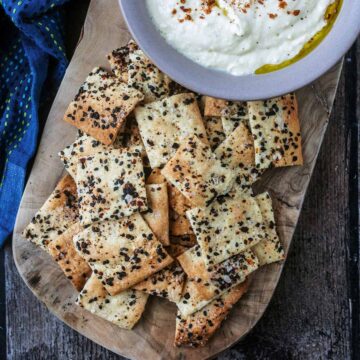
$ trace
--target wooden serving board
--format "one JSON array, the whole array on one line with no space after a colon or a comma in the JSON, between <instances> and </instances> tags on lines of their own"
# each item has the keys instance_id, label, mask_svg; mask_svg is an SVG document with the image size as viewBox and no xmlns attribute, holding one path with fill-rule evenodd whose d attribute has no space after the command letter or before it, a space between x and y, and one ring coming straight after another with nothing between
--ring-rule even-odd
<instances>
[{"instance_id":1,"label":"wooden serving board","mask_svg":"<svg viewBox=\"0 0 360 360\"><path fill-rule=\"evenodd\" d=\"M132 359L194 359L198 360L212 357L235 343L253 328L264 312L272 297L282 271L284 264L273 264L262 268L255 273L252 279L249 291L234 308L222 327L206 347L197 349L177 348L173 346L176 309L175 305L154 297L149 301L144 316L132 331L123 330L110 323L98 318L74 305L77 293L50 256L27 241L19 235L53 190L63 172L63 167L56 154L63 148L74 141L77 130L61 120L68 104L73 98L82 82L93 67L100 65L108 68L106 56L111 50L125 44L130 37L119 11L117 0L92 0L85 23L83 35L62 83L49 115L32 171L23 196L15 227L13 241L13 251L16 265L24 281L36 296L60 319L83 335L116 353ZM269 190L273 198L279 234L287 254L305 195L327 125L335 94L342 65L339 64L313 84L297 92L299 102L304 158L305 163L303 167L275 169L266 172L257 186L256 191Z\"/></svg>"}]
</instances>

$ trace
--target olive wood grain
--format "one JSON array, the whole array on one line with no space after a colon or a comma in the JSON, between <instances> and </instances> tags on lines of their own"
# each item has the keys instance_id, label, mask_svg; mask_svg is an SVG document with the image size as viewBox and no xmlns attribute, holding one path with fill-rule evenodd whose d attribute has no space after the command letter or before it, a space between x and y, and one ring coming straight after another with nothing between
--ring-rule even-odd
<instances>
[{"instance_id":1,"label":"olive wood grain","mask_svg":"<svg viewBox=\"0 0 360 360\"><path fill-rule=\"evenodd\" d=\"M206 347L197 349L176 348L173 346L176 308L173 304L156 298L150 300L142 319L133 331L123 330L73 305L77 294L51 257L22 238L20 234L35 213L52 191L63 172L63 167L57 156L58 152L74 140L76 133L74 128L62 121L62 117L68 104L73 98L82 82L93 67L100 65L108 68L106 56L111 50L126 43L130 37L119 11L117 0L93 0L90 5L84 28L83 36L72 59L49 115L30 177L25 190L15 226L13 241L13 250L15 262L21 276L33 293L60 319L83 335L116 353L132 359L204 359L214 356L232 345L251 330L263 314L272 297L283 268L283 264L273 264L257 271L252 278L249 291L234 309L219 331ZM327 125L337 86L342 64L339 64L315 83L297 92L299 102L304 158L305 163L303 167L276 169L266 172L256 187L256 191L269 190L273 198L279 234L286 252L288 251L304 198Z\"/></svg>"}]
</instances>

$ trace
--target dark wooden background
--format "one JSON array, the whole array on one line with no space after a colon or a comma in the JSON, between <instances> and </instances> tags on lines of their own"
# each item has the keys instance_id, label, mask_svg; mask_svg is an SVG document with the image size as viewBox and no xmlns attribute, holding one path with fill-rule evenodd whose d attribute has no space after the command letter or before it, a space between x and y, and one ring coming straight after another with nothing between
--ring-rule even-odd
<instances>
[{"instance_id":1,"label":"dark wooden background","mask_svg":"<svg viewBox=\"0 0 360 360\"><path fill-rule=\"evenodd\" d=\"M329 125L315 170L311 181L288 260L275 295L264 316L252 332L242 341L219 357L220 360L286 359L360 359L359 256L359 136L360 102L360 40L348 53L345 58L343 71ZM53 360L103 359L110 360L121 358L95 344L78 334L56 319L30 292L20 278L13 261L10 241L0 253L0 359ZM76 0L66 6L68 52L70 57L76 44L86 12L88 0ZM51 102L40 110L45 120Z\"/></svg>"}]
</instances>

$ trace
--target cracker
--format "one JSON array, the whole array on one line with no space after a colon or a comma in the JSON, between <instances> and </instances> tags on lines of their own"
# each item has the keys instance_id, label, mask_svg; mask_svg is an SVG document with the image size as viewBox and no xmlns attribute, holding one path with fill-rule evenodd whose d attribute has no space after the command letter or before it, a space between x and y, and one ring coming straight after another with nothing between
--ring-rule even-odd
<instances>
[{"instance_id":1,"label":"cracker","mask_svg":"<svg viewBox=\"0 0 360 360\"><path fill-rule=\"evenodd\" d=\"M108 219L115 220L125 216L128 216L135 212L147 210L147 203L143 167L141 157L141 147L134 146L128 149L112 149L81 158L77 168L77 174L76 178L79 201L80 221L83 226L98 221Z\"/></svg>"},{"instance_id":2,"label":"cracker","mask_svg":"<svg viewBox=\"0 0 360 360\"><path fill-rule=\"evenodd\" d=\"M207 267L221 262L250 248L262 240L266 238L261 211L254 197L245 193L242 195L234 198L230 197L222 197L215 200L212 205L206 208L195 208L187 212L188 217L202 251L204 258Z\"/></svg>"},{"instance_id":3,"label":"cracker","mask_svg":"<svg viewBox=\"0 0 360 360\"><path fill-rule=\"evenodd\" d=\"M194 207L193 206L191 202L172 184L168 183L169 205L175 212L181 216L185 216L186 212L187 211Z\"/></svg>"},{"instance_id":4,"label":"cracker","mask_svg":"<svg viewBox=\"0 0 360 360\"><path fill-rule=\"evenodd\" d=\"M204 122L211 149L214 150L224 141L226 137L222 123L222 122L220 117L204 117Z\"/></svg>"},{"instance_id":5,"label":"cracker","mask_svg":"<svg viewBox=\"0 0 360 360\"><path fill-rule=\"evenodd\" d=\"M99 151L105 151L110 150L108 146L102 144L101 142L86 134L81 134L76 140L76 141L59 152L59 156L64 165L65 168L74 179L76 178L76 174L78 162L80 157L85 156L91 155Z\"/></svg>"},{"instance_id":6,"label":"cracker","mask_svg":"<svg viewBox=\"0 0 360 360\"><path fill-rule=\"evenodd\" d=\"M189 346L193 347L204 346L219 328L224 320L227 316L232 308L248 290L248 282L246 281L227 291L218 298L214 300L199 311L184 318L179 311L176 318L175 342L175 346Z\"/></svg>"},{"instance_id":7,"label":"cracker","mask_svg":"<svg viewBox=\"0 0 360 360\"><path fill-rule=\"evenodd\" d=\"M236 174L236 179L232 190L237 190L241 191L249 189L252 184L257 181L262 174L264 170L257 169L255 165L255 155L252 135L248 126L247 122L243 121L239 125L226 139L223 143L221 143L215 151L216 156L219 158L224 165L234 170Z\"/></svg>"},{"instance_id":8,"label":"cracker","mask_svg":"<svg viewBox=\"0 0 360 360\"><path fill-rule=\"evenodd\" d=\"M175 259L176 258L189 249L188 248L188 247L182 245L176 244L171 243L170 245L166 247L166 249L170 256Z\"/></svg>"},{"instance_id":9,"label":"cracker","mask_svg":"<svg viewBox=\"0 0 360 360\"><path fill-rule=\"evenodd\" d=\"M302 165L303 161L301 146L301 137L299 120L298 115L298 107L296 98L294 94L290 94L284 96L264 101L253 101L248 103L250 128L254 139L255 153L255 163L258 168L267 168L271 166L279 167L283 166Z\"/></svg>"},{"instance_id":10,"label":"cracker","mask_svg":"<svg viewBox=\"0 0 360 360\"><path fill-rule=\"evenodd\" d=\"M141 50L137 50L129 53L129 58L130 62L128 65L128 84L140 91L144 94L144 103L148 103L163 99L171 94L171 88L174 87L172 80L155 66L145 55Z\"/></svg>"},{"instance_id":11,"label":"cracker","mask_svg":"<svg viewBox=\"0 0 360 360\"><path fill-rule=\"evenodd\" d=\"M131 40L127 45L118 49L112 51L108 56L112 71L117 76L123 81L127 83L144 94L144 103L149 103L177 93L186 91L170 79L167 75L160 71L138 47L135 42Z\"/></svg>"},{"instance_id":12,"label":"cracker","mask_svg":"<svg viewBox=\"0 0 360 360\"><path fill-rule=\"evenodd\" d=\"M187 210L191 209L193 207L189 200L184 196L182 194L173 184L167 182L165 177L161 174L161 170L158 168L154 168L146 181L147 184L159 184L165 182L167 183L168 195L169 205L177 214L181 215L185 215Z\"/></svg>"},{"instance_id":13,"label":"cracker","mask_svg":"<svg viewBox=\"0 0 360 360\"><path fill-rule=\"evenodd\" d=\"M172 302L177 302L180 300L185 282L186 276L182 269L178 264L174 263L168 267L156 273L147 279L138 284L137 284L132 288L136 290L142 291L148 294L161 297L166 299Z\"/></svg>"},{"instance_id":14,"label":"cracker","mask_svg":"<svg viewBox=\"0 0 360 360\"><path fill-rule=\"evenodd\" d=\"M246 166L255 166L255 154L254 150L253 139L249 128L245 122L242 122L226 139L215 151L216 156L220 159L223 164L235 170L240 169Z\"/></svg>"},{"instance_id":15,"label":"cracker","mask_svg":"<svg viewBox=\"0 0 360 360\"><path fill-rule=\"evenodd\" d=\"M169 219L170 223L169 225L170 227L170 234L173 236L178 236L189 235L194 234L189 221L186 216L187 215L180 215L175 212L175 211L171 210Z\"/></svg>"},{"instance_id":16,"label":"cracker","mask_svg":"<svg viewBox=\"0 0 360 360\"><path fill-rule=\"evenodd\" d=\"M146 151L144 146L136 120L131 114L127 119L124 128L115 141L113 145L118 148L123 147L130 147L135 145L141 147L141 155L143 163L144 168L149 168L150 166L149 161L147 157Z\"/></svg>"},{"instance_id":17,"label":"cracker","mask_svg":"<svg viewBox=\"0 0 360 360\"><path fill-rule=\"evenodd\" d=\"M253 184L260 179L261 175L264 173L264 169L258 169L252 166L244 166L238 170L238 174L235 181L233 186L232 191L234 190L242 192L243 191L247 192L250 188L251 190L251 185Z\"/></svg>"},{"instance_id":18,"label":"cracker","mask_svg":"<svg viewBox=\"0 0 360 360\"><path fill-rule=\"evenodd\" d=\"M76 185L70 175L66 175L60 180L55 189L40 209L35 215L30 224L23 231L22 236L28 240L41 247L43 250L48 251L47 245L63 233L78 220L79 216L78 211Z\"/></svg>"},{"instance_id":19,"label":"cracker","mask_svg":"<svg viewBox=\"0 0 360 360\"><path fill-rule=\"evenodd\" d=\"M94 274L93 274L87 282L84 288L76 300L76 304L85 309L93 314L113 323L121 328L127 329L131 330L139 320L145 309L145 307L148 297L148 295L142 292L134 290L128 290L116 295L112 296L108 294L102 284Z\"/></svg>"},{"instance_id":20,"label":"cracker","mask_svg":"<svg viewBox=\"0 0 360 360\"><path fill-rule=\"evenodd\" d=\"M281 245L276 229L275 221L271 197L267 192L257 195L255 198L261 210L264 221L266 228L266 239L260 242L253 247L252 250L259 259L259 265L269 264L274 262L279 261L284 259L284 251Z\"/></svg>"},{"instance_id":21,"label":"cracker","mask_svg":"<svg viewBox=\"0 0 360 360\"><path fill-rule=\"evenodd\" d=\"M130 54L139 49L136 43L132 40L130 40L127 45L114 50L107 56L107 58L110 64L112 72L124 82L127 83L128 81L128 66L130 62Z\"/></svg>"},{"instance_id":22,"label":"cracker","mask_svg":"<svg viewBox=\"0 0 360 360\"><path fill-rule=\"evenodd\" d=\"M258 259L251 250L249 250L234 256L219 264L207 268L199 245L196 245L179 256L177 259L184 271L190 279L195 281L197 292L200 293L203 299L207 300L211 299L219 293L224 291L231 287L236 285L244 280L245 277L258 268Z\"/></svg>"},{"instance_id":23,"label":"cracker","mask_svg":"<svg viewBox=\"0 0 360 360\"><path fill-rule=\"evenodd\" d=\"M146 185L146 190L148 205L148 209L143 215L145 220L159 241L165 246L170 244L169 237L169 216L168 199L167 186L165 182L161 184L156 184Z\"/></svg>"},{"instance_id":24,"label":"cracker","mask_svg":"<svg viewBox=\"0 0 360 360\"><path fill-rule=\"evenodd\" d=\"M117 139L119 143L119 148L120 146L125 147L129 147L135 145L144 147L139 130L137 123L135 119L131 114L127 119L122 132L118 135ZM142 150L145 151L145 149Z\"/></svg>"},{"instance_id":25,"label":"cracker","mask_svg":"<svg viewBox=\"0 0 360 360\"><path fill-rule=\"evenodd\" d=\"M174 244L178 244L183 246L190 247L194 246L197 244L195 235L191 234L184 234L186 235L176 236L172 236L171 239L171 243Z\"/></svg>"},{"instance_id":26,"label":"cracker","mask_svg":"<svg viewBox=\"0 0 360 360\"><path fill-rule=\"evenodd\" d=\"M161 173L195 206L206 207L218 196L226 194L231 188L234 180L234 176L233 172L223 166L220 160L212 152L209 146L200 141L197 137L190 136L186 138L172 159L166 165Z\"/></svg>"},{"instance_id":27,"label":"cracker","mask_svg":"<svg viewBox=\"0 0 360 360\"><path fill-rule=\"evenodd\" d=\"M166 183L166 178L161 174L161 170L158 168L154 168L146 180L146 184L157 184Z\"/></svg>"},{"instance_id":28,"label":"cracker","mask_svg":"<svg viewBox=\"0 0 360 360\"><path fill-rule=\"evenodd\" d=\"M227 105L227 100L220 99L211 97L209 96L204 96L204 116L217 117L221 117L224 109Z\"/></svg>"},{"instance_id":29,"label":"cracker","mask_svg":"<svg viewBox=\"0 0 360 360\"><path fill-rule=\"evenodd\" d=\"M216 117L221 118L221 122L223 130L226 136L230 135L237 127L243 120L248 121L248 111L246 102L234 101L230 101L209 97L205 97L205 116Z\"/></svg>"},{"instance_id":30,"label":"cracker","mask_svg":"<svg viewBox=\"0 0 360 360\"><path fill-rule=\"evenodd\" d=\"M227 137L238 127L240 123L244 122L248 122L248 111L246 102L234 102L228 101L226 107L222 110L222 114L221 118L222 124L224 131Z\"/></svg>"},{"instance_id":31,"label":"cracker","mask_svg":"<svg viewBox=\"0 0 360 360\"><path fill-rule=\"evenodd\" d=\"M135 115L152 169L165 165L170 158L174 155L184 138L191 134L197 135L204 143L208 142L204 125L202 119L194 94L190 93L176 95L153 103L138 106L135 110Z\"/></svg>"},{"instance_id":32,"label":"cracker","mask_svg":"<svg viewBox=\"0 0 360 360\"><path fill-rule=\"evenodd\" d=\"M74 100L69 105L64 116L64 120L74 126L106 145L112 144L115 140L119 131L123 125L127 116L131 113L137 103L143 99L143 95L138 91L122 82L114 76L99 68L94 68L80 89Z\"/></svg>"},{"instance_id":33,"label":"cracker","mask_svg":"<svg viewBox=\"0 0 360 360\"><path fill-rule=\"evenodd\" d=\"M73 237L82 230L82 229L79 223L75 223L61 235L48 244L48 249L50 254L58 264L66 276L72 283L77 290L80 291L91 274L91 269L86 262L76 251L73 241Z\"/></svg>"},{"instance_id":34,"label":"cracker","mask_svg":"<svg viewBox=\"0 0 360 360\"><path fill-rule=\"evenodd\" d=\"M204 96L198 93L194 93L196 94L196 98L197 100L198 106L202 115L203 117L204 115L205 106L206 96Z\"/></svg>"},{"instance_id":35,"label":"cracker","mask_svg":"<svg viewBox=\"0 0 360 360\"><path fill-rule=\"evenodd\" d=\"M102 282L108 292L112 295L116 294L129 288L169 265L173 260L167 253L160 242L156 238L140 214L135 214L117 221L104 221L97 223L91 225L74 237L76 248L79 253L89 264L95 274Z\"/></svg>"},{"instance_id":36,"label":"cracker","mask_svg":"<svg viewBox=\"0 0 360 360\"><path fill-rule=\"evenodd\" d=\"M232 257L220 264L215 265L209 269L206 266L199 246L195 246L178 257L178 260L188 277L181 300L177 304L178 308L183 316L187 316L201 309L229 289L243 282L247 276L258 268L258 260L252 251L247 251Z\"/></svg>"}]
</instances>

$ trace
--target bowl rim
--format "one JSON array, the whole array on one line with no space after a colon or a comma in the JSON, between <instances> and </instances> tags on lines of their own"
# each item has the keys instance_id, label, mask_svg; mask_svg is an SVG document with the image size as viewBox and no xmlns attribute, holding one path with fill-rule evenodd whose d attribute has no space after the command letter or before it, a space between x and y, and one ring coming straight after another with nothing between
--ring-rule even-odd
<instances>
[{"instance_id":1,"label":"bowl rim","mask_svg":"<svg viewBox=\"0 0 360 360\"><path fill-rule=\"evenodd\" d=\"M151 18L144 0L119 0L121 10L128 27L134 39L149 58L165 73L176 82L193 91L201 94L229 100L240 100L245 101L271 98L292 92L314 81L336 64L351 46L356 39L360 31L360 0L344 0L339 14L330 32L318 46L304 58L282 69L265 74L235 76L221 71L203 67L183 55L174 48L165 40L157 29Z\"/></svg>"}]
</instances>

